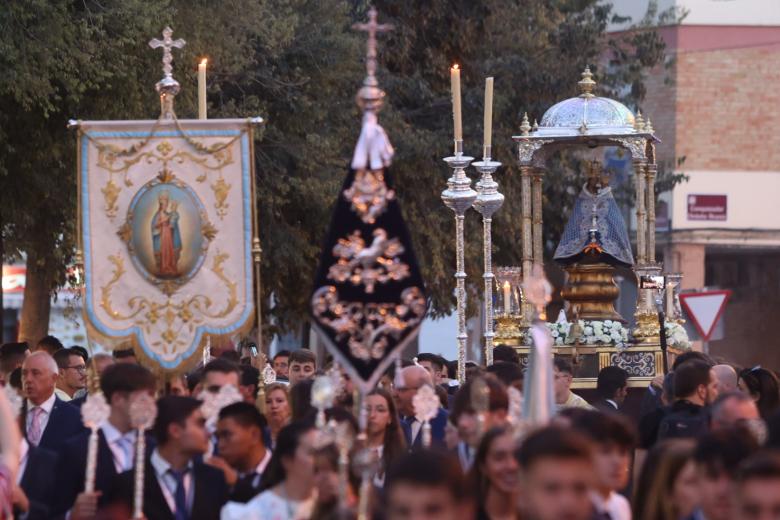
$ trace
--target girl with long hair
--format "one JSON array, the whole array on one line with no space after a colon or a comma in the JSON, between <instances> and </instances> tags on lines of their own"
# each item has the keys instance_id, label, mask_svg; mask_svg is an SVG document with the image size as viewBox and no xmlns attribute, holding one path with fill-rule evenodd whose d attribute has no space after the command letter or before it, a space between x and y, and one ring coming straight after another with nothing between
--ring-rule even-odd
<instances>
[{"instance_id":1,"label":"girl with long hair","mask_svg":"<svg viewBox=\"0 0 780 520\"><path fill-rule=\"evenodd\" d=\"M385 473L388 467L400 456L406 452L406 443L394 401L389 392L381 388L376 388L366 395L365 403L367 447L375 451L380 462L378 470L374 478L374 484L378 487L383 487Z\"/></svg>"},{"instance_id":2,"label":"girl with long hair","mask_svg":"<svg viewBox=\"0 0 780 520\"><path fill-rule=\"evenodd\" d=\"M764 420L768 419L780 406L780 386L777 378L774 373L769 370L759 367L755 367L750 369L744 369L739 373L738 386L741 391L751 396L756 403L758 409L761 416Z\"/></svg>"},{"instance_id":3,"label":"girl with long hair","mask_svg":"<svg viewBox=\"0 0 780 520\"><path fill-rule=\"evenodd\" d=\"M517 510L517 500L519 467L514 455L516 444L515 436L511 428L507 426L498 426L487 431L480 441L469 475L473 487L477 492L477 520L517 520L519 516Z\"/></svg>"},{"instance_id":4,"label":"girl with long hair","mask_svg":"<svg viewBox=\"0 0 780 520\"><path fill-rule=\"evenodd\" d=\"M270 435L270 447L274 450L277 437L282 428L289 424L291 419L291 408L287 386L281 383L274 383L267 386L265 393L265 409Z\"/></svg>"},{"instance_id":5,"label":"girl with long hair","mask_svg":"<svg viewBox=\"0 0 780 520\"><path fill-rule=\"evenodd\" d=\"M695 441L691 439L672 439L660 443L651 450L636 483L633 504L633 516L635 520L679 520L689 518L698 504L698 481L693 456Z\"/></svg>"},{"instance_id":6,"label":"girl with long hair","mask_svg":"<svg viewBox=\"0 0 780 520\"><path fill-rule=\"evenodd\" d=\"M261 484L261 493L246 504L228 503L223 509L221 515L222 520L301 520L310 518L316 498L315 483L315 449L316 431L311 423L294 422L284 427L279 433L277 444L267 468L263 474Z\"/></svg>"}]
</instances>

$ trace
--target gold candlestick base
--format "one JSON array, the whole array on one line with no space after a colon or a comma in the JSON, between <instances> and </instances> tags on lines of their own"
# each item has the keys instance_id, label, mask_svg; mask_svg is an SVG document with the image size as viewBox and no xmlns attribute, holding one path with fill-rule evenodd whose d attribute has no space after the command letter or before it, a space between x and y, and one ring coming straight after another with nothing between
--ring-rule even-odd
<instances>
[{"instance_id":1,"label":"gold candlestick base","mask_svg":"<svg viewBox=\"0 0 780 520\"><path fill-rule=\"evenodd\" d=\"M601 262L593 263L576 263L565 268L568 278L565 286L562 291L562 296L570 305L574 313L579 319L601 321L609 320L625 322L621 315L614 309L614 303L619 296L619 289L613 278L614 266Z\"/></svg>"},{"instance_id":2,"label":"gold candlestick base","mask_svg":"<svg viewBox=\"0 0 780 520\"><path fill-rule=\"evenodd\" d=\"M636 322L636 326L633 332L633 337L637 343L658 343L660 340L660 327L657 313L642 312L638 311L635 315Z\"/></svg>"},{"instance_id":3,"label":"gold candlestick base","mask_svg":"<svg viewBox=\"0 0 780 520\"><path fill-rule=\"evenodd\" d=\"M494 342L497 345L501 344L511 346L521 346L524 335L524 328L522 325L522 318L519 316L507 315L496 317L496 328Z\"/></svg>"}]
</instances>

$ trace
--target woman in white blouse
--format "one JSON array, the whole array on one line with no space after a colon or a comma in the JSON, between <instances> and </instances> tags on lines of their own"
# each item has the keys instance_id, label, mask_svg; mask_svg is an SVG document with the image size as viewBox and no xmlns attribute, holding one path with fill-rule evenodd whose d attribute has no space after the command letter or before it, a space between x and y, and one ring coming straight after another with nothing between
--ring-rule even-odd
<instances>
[{"instance_id":1,"label":"woman in white blouse","mask_svg":"<svg viewBox=\"0 0 780 520\"><path fill-rule=\"evenodd\" d=\"M223 507L221 514L221 520L301 520L310 518L316 498L315 485L315 461L314 457L316 432L311 424L291 423L280 431L271 460L263 476L261 487L263 491L246 504L230 502Z\"/></svg>"}]
</instances>

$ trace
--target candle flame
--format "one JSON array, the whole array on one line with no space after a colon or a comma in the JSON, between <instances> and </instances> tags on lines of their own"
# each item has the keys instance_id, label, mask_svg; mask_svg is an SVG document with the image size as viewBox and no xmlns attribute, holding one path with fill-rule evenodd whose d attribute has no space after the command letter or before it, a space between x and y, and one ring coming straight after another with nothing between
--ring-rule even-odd
<instances>
[{"instance_id":1,"label":"candle flame","mask_svg":"<svg viewBox=\"0 0 780 520\"><path fill-rule=\"evenodd\" d=\"M503 288L507 289L510 288L510 283L507 281L506 280L503 284Z\"/></svg>"},{"instance_id":2,"label":"candle flame","mask_svg":"<svg viewBox=\"0 0 780 520\"><path fill-rule=\"evenodd\" d=\"M453 70L457 70L459 69L459 65L458 64L454 64L452 67Z\"/></svg>"},{"instance_id":3,"label":"candle flame","mask_svg":"<svg viewBox=\"0 0 780 520\"><path fill-rule=\"evenodd\" d=\"M206 59L208 58L202 58L201 62L199 63L202 65L206 65L208 60Z\"/></svg>"}]
</instances>

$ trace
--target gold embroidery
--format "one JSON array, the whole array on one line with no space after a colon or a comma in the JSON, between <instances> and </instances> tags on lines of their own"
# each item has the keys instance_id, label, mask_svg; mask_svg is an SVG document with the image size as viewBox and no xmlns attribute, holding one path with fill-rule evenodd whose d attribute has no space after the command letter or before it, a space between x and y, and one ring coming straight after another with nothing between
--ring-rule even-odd
<instances>
[{"instance_id":1,"label":"gold embroidery","mask_svg":"<svg viewBox=\"0 0 780 520\"><path fill-rule=\"evenodd\" d=\"M426 302L421 290L416 287L407 288L401 294L401 304L348 302L340 300L337 289L333 286L323 286L316 291L312 297L312 308L314 315L320 323L334 331L336 342L346 341L352 356L365 361L382 359L392 339L397 341L403 332L419 324L426 312Z\"/></svg>"},{"instance_id":2,"label":"gold embroidery","mask_svg":"<svg viewBox=\"0 0 780 520\"><path fill-rule=\"evenodd\" d=\"M215 197L215 202L214 206L217 214L221 219L226 215L229 205L226 200L232 185L225 182L224 178L221 175L216 182L211 184L211 189L213 190Z\"/></svg>"},{"instance_id":3,"label":"gold embroidery","mask_svg":"<svg viewBox=\"0 0 780 520\"><path fill-rule=\"evenodd\" d=\"M357 212L363 222L374 225L376 219L386 210L388 203L395 197L395 192L388 189L385 183L383 170L357 170L352 185L342 193L346 199L351 202L352 209Z\"/></svg>"},{"instance_id":4,"label":"gold embroidery","mask_svg":"<svg viewBox=\"0 0 780 520\"><path fill-rule=\"evenodd\" d=\"M101 193L103 194L105 203L105 210L106 214L110 219L116 216L118 209L116 202L121 189L109 177L109 180L103 188L101 188Z\"/></svg>"},{"instance_id":5,"label":"gold embroidery","mask_svg":"<svg viewBox=\"0 0 780 520\"><path fill-rule=\"evenodd\" d=\"M175 347L186 346L183 341L178 340L179 332L185 328L192 332L196 326L204 322L204 318L216 319L225 317L235 309L238 304L237 284L226 277L222 264L229 258L228 254L217 251L213 258L211 269L227 291L224 307L220 310L214 310L214 301L211 297L201 294L195 295L177 302L171 298L172 294L168 294L164 302L153 301L143 297L132 297L126 303L127 313L121 313L113 307L110 293L125 273L123 258L119 254L109 256L108 260L115 266L109 283L100 288L101 296L100 306L115 320L134 321L135 325L140 326L147 334L151 334L152 327L160 325L165 326L161 336L165 344L158 342L152 342L152 346L161 346L166 353L172 352Z\"/></svg>"},{"instance_id":6,"label":"gold embroidery","mask_svg":"<svg viewBox=\"0 0 780 520\"><path fill-rule=\"evenodd\" d=\"M374 292L376 283L383 284L389 281L397 281L405 279L410 275L409 266L398 258L404 251L404 247L397 238L388 239L387 233L384 229L378 228L373 231L373 241L367 248L359 230L355 231L345 239L339 239L332 252L334 256L339 257L338 261L330 267L327 278L341 283L348 281L353 285L364 285L366 292L370 294Z\"/></svg>"}]
</instances>

